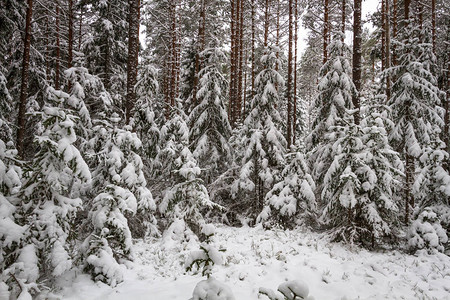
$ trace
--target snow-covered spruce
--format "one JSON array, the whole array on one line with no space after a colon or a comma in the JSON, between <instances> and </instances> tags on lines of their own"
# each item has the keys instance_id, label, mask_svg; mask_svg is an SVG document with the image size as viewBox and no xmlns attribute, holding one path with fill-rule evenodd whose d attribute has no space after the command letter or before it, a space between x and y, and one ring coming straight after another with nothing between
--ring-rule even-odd
<instances>
[{"instance_id":1,"label":"snow-covered spruce","mask_svg":"<svg viewBox=\"0 0 450 300\"><path fill-rule=\"evenodd\" d=\"M397 154L390 149L386 142L386 134L380 124L362 122L369 126L362 128L358 125L350 125L346 127L336 127L333 139L337 141L331 147L334 160L324 176L323 188L321 196L326 205L321 216L321 221L330 227L335 240L344 240L352 244L356 242L366 243L371 241L372 245L377 240L391 234L398 208L392 192L397 181L396 177L402 174L396 167L399 163Z\"/></svg>"},{"instance_id":2,"label":"snow-covered spruce","mask_svg":"<svg viewBox=\"0 0 450 300\"><path fill-rule=\"evenodd\" d=\"M10 125L10 120L13 104L13 100L8 89L7 84L7 80L4 74L6 70L0 65L0 138L4 141L12 140L12 129Z\"/></svg>"},{"instance_id":3,"label":"snow-covered spruce","mask_svg":"<svg viewBox=\"0 0 450 300\"><path fill-rule=\"evenodd\" d=\"M420 249L426 249L430 252L437 251L444 252L444 244L448 242L448 237L446 233L445 229L443 229L437 216L430 208L425 208L420 214L416 220L412 223L409 229L407 237L408 239L408 247L410 251L414 252Z\"/></svg>"},{"instance_id":4,"label":"snow-covered spruce","mask_svg":"<svg viewBox=\"0 0 450 300\"><path fill-rule=\"evenodd\" d=\"M188 140L189 132L185 121L186 117L180 110L174 109L169 120L161 129L160 151L152 163L152 175L157 183L153 188L161 190L159 209L165 216L167 228L173 222L177 220L183 221L191 231L198 235L204 220L204 213L210 210L221 207L210 200L208 192L200 177L201 171L194 156L188 147Z\"/></svg>"},{"instance_id":5,"label":"snow-covered spruce","mask_svg":"<svg viewBox=\"0 0 450 300\"><path fill-rule=\"evenodd\" d=\"M15 252L20 250L21 241L24 239L27 226L19 225L15 215L20 202L17 196L22 184L22 170L19 162L16 157L18 152L12 146L12 142L5 144L0 138L0 284L4 284L4 298L9 299L11 293L8 291L10 287L13 289L12 294L15 295L14 287L17 291L21 287L15 286L17 283L10 274L14 274L14 264L16 260ZM21 278L19 280L23 285L23 279Z\"/></svg>"},{"instance_id":6,"label":"snow-covered spruce","mask_svg":"<svg viewBox=\"0 0 450 300\"><path fill-rule=\"evenodd\" d=\"M119 128L119 118L115 115L108 121L99 121L93 128L94 138L88 143L95 154L93 158L97 167L94 172L93 190L97 195L94 199L89 212L89 220L92 224L93 230L84 243L84 252L86 263L86 270L91 273L94 279L103 281L113 286L123 280L122 268L120 264L133 258L131 233L128 225L131 219L136 220L134 226L139 226L144 235L149 232L156 230L156 220L152 213L156 208L152 195L146 186L146 181L142 170L143 164L141 159L137 152L141 146L141 142L135 133L131 132L129 127Z\"/></svg>"},{"instance_id":7,"label":"snow-covered spruce","mask_svg":"<svg viewBox=\"0 0 450 300\"><path fill-rule=\"evenodd\" d=\"M240 131L243 136L237 139L242 143L242 148L245 151L240 162L240 170L237 178L233 184L232 189L233 196L240 199L239 211L254 217L261 212L264 206L264 200L267 193L280 178L279 176L285 162L284 158L286 145L286 141L281 131L282 123L282 119L278 111L275 107L279 101L280 95L279 91L283 89L284 81L282 77L277 71L277 67L281 63L277 56L279 48L267 48L261 58L263 69L257 76L255 80L256 88L256 94L252 100L251 110L246 118Z\"/></svg>"},{"instance_id":8,"label":"snow-covered spruce","mask_svg":"<svg viewBox=\"0 0 450 300\"><path fill-rule=\"evenodd\" d=\"M57 277L72 267L72 247L69 243L74 239L73 223L76 212L81 208L82 200L75 196L79 193L73 188L79 183L89 183L91 179L91 173L79 151L74 145L77 139L75 129L79 120L70 109L64 108L64 97L59 97L60 92L50 88L47 93L49 98L41 113L43 132L34 139L39 149L28 167L31 170L27 174L19 195L20 201L17 205L15 216L19 224L27 228L15 254L17 258L16 262L10 267L15 276L27 283L50 280L50 284Z\"/></svg>"},{"instance_id":9,"label":"snow-covered spruce","mask_svg":"<svg viewBox=\"0 0 450 300\"><path fill-rule=\"evenodd\" d=\"M199 72L199 85L196 97L200 103L190 113L188 122L190 129L190 148L200 167L206 170L202 172L202 176L208 182L214 180L217 175L221 173L230 161L232 154L232 150L228 142L231 134L231 129L224 103L225 91L227 84L226 80L220 71L226 58L221 49L215 47L206 49L200 54L205 62L205 67Z\"/></svg>"},{"instance_id":10,"label":"snow-covered spruce","mask_svg":"<svg viewBox=\"0 0 450 300\"><path fill-rule=\"evenodd\" d=\"M310 175L308 166L302 153L298 152L287 154L287 159L288 163L281 173L282 180L274 185L274 187L266 194L266 206L258 217L258 221L265 222L269 220L286 228L291 228L303 222L308 216L312 216L316 211L316 200L314 192L316 187L314 181Z\"/></svg>"}]
</instances>

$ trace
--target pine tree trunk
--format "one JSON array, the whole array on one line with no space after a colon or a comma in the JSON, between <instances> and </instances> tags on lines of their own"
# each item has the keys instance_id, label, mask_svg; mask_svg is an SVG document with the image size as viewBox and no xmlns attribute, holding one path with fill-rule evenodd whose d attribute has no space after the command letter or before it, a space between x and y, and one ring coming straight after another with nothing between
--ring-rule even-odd
<instances>
[{"instance_id":1,"label":"pine tree trunk","mask_svg":"<svg viewBox=\"0 0 450 300\"><path fill-rule=\"evenodd\" d=\"M30 57L31 37L31 27L33 8L33 0L27 0L27 5L26 16L24 45L22 67L21 85L18 116L17 123L17 148L19 157L23 159L24 157L24 139L26 123L26 107L28 94L29 72Z\"/></svg>"},{"instance_id":2,"label":"pine tree trunk","mask_svg":"<svg viewBox=\"0 0 450 300\"><path fill-rule=\"evenodd\" d=\"M287 146L289 150L292 143L292 106L291 108L292 102L292 78L293 72L292 68L293 54L292 44L293 40L293 0L289 0L289 22L288 27L289 25L288 56L288 63L287 86Z\"/></svg>"},{"instance_id":3,"label":"pine tree trunk","mask_svg":"<svg viewBox=\"0 0 450 300\"><path fill-rule=\"evenodd\" d=\"M409 12L410 8L411 0L404 0L404 19L407 20L409 19Z\"/></svg>"},{"instance_id":4,"label":"pine tree trunk","mask_svg":"<svg viewBox=\"0 0 450 300\"><path fill-rule=\"evenodd\" d=\"M140 10L140 0L129 0L129 15L128 50L127 73L127 92L125 110L125 123L128 125L133 111L137 96L136 97L135 86L137 81L139 40Z\"/></svg>"},{"instance_id":5,"label":"pine tree trunk","mask_svg":"<svg viewBox=\"0 0 450 300\"><path fill-rule=\"evenodd\" d=\"M298 36L298 0L295 0L294 5L295 5L294 14L294 68L294 74L293 85L294 83L293 92L294 105L293 110L293 142L295 143L296 139L297 117L297 54L298 48L297 50Z\"/></svg>"},{"instance_id":6,"label":"pine tree trunk","mask_svg":"<svg viewBox=\"0 0 450 300\"><path fill-rule=\"evenodd\" d=\"M256 12L255 14L256 6L256 0L252 0L251 20L252 24L251 23L252 36L251 57L252 62L251 67L251 98L252 100L255 94L255 50L256 38L256 30L255 26L256 21L255 18Z\"/></svg>"},{"instance_id":7,"label":"pine tree trunk","mask_svg":"<svg viewBox=\"0 0 450 300\"><path fill-rule=\"evenodd\" d=\"M264 18L265 22L264 23L264 47L266 47L268 46L268 42L269 24L269 0L265 0L265 13Z\"/></svg>"},{"instance_id":8,"label":"pine tree trunk","mask_svg":"<svg viewBox=\"0 0 450 300\"><path fill-rule=\"evenodd\" d=\"M60 11L59 4L57 1L56 6L56 47L55 68L55 89L60 89Z\"/></svg>"},{"instance_id":9,"label":"pine tree trunk","mask_svg":"<svg viewBox=\"0 0 450 300\"><path fill-rule=\"evenodd\" d=\"M50 48L49 29L49 16L47 11L46 22L46 34L45 32L46 40L46 51L45 55L46 71L46 77L47 83L50 79L50 51L49 46Z\"/></svg>"},{"instance_id":10,"label":"pine tree trunk","mask_svg":"<svg viewBox=\"0 0 450 300\"><path fill-rule=\"evenodd\" d=\"M193 104L194 108L197 104L197 95L196 97L197 92L199 79L200 63L200 54L204 49L205 32L206 20L206 6L205 1L207 0L201 0L200 16L198 34L198 41L195 58L194 83L193 81L193 95L192 93Z\"/></svg>"},{"instance_id":11,"label":"pine tree trunk","mask_svg":"<svg viewBox=\"0 0 450 300\"><path fill-rule=\"evenodd\" d=\"M343 43L345 39L346 25L346 0L342 0L342 6L341 8L342 12L341 16L341 20L342 32L345 34L342 37L342 41Z\"/></svg>"},{"instance_id":12,"label":"pine tree trunk","mask_svg":"<svg viewBox=\"0 0 450 300\"><path fill-rule=\"evenodd\" d=\"M329 0L324 0L324 14L323 41L323 63L325 64L327 60L328 56L327 51L328 43L329 27L329 23L328 19L329 15Z\"/></svg>"},{"instance_id":13,"label":"pine tree trunk","mask_svg":"<svg viewBox=\"0 0 450 300\"><path fill-rule=\"evenodd\" d=\"M84 13L83 7L85 6L81 5L80 8L79 26L78 29L78 51L81 52L82 42L82 33L83 15L83 11Z\"/></svg>"},{"instance_id":14,"label":"pine tree trunk","mask_svg":"<svg viewBox=\"0 0 450 300\"><path fill-rule=\"evenodd\" d=\"M432 10L432 38L433 52L436 53L436 0L432 0L431 8Z\"/></svg>"},{"instance_id":15,"label":"pine tree trunk","mask_svg":"<svg viewBox=\"0 0 450 300\"><path fill-rule=\"evenodd\" d=\"M361 23L361 0L354 0L354 8L353 39L353 68L352 73L353 81L355 85L357 94L352 97L353 106L356 111L354 116L355 124L359 124L360 120L359 110L360 108L360 102L359 95L361 88L361 36L362 32Z\"/></svg>"},{"instance_id":16,"label":"pine tree trunk","mask_svg":"<svg viewBox=\"0 0 450 300\"><path fill-rule=\"evenodd\" d=\"M73 63L73 0L68 0L68 57L67 68L69 69L72 67ZM68 91L70 91L72 87L71 88L71 83L69 80L68 85Z\"/></svg>"},{"instance_id":17,"label":"pine tree trunk","mask_svg":"<svg viewBox=\"0 0 450 300\"><path fill-rule=\"evenodd\" d=\"M449 103L450 99L450 62L448 62L447 65L447 74L446 87L446 96L444 104L445 113L444 120L444 131L443 135L444 139L443 139L446 146L446 149L449 154L450 152L450 111L449 113L450 105ZM450 158L448 158L447 161L446 165L446 169L449 173L450 171Z\"/></svg>"},{"instance_id":18,"label":"pine tree trunk","mask_svg":"<svg viewBox=\"0 0 450 300\"><path fill-rule=\"evenodd\" d=\"M392 19L393 17L393 27L392 36L394 40L397 38L397 30L398 26L397 21L397 0L393 0ZM395 66L397 65L397 61L396 54L395 45L393 45L392 48L392 62L393 66Z\"/></svg>"},{"instance_id":19,"label":"pine tree trunk","mask_svg":"<svg viewBox=\"0 0 450 300\"><path fill-rule=\"evenodd\" d=\"M239 64L238 71L238 86L237 90L236 113L236 119L238 122L241 118L242 100L242 95L243 73L243 54L244 50L243 29L244 25L243 24L243 17L244 13L243 0L239 0L239 26L238 59L238 66Z\"/></svg>"},{"instance_id":20,"label":"pine tree trunk","mask_svg":"<svg viewBox=\"0 0 450 300\"><path fill-rule=\"evenodd\" d=\"M235 76L236 60L235 62L236 42L236 27L235 10L236 0L231 0L231 23L230 27L231 31L230 30L231 35L230 42L231 40L230 63L230 76L229 97L229 101L228 106L229 104L228 113L229 121L231 126L234 127L235 123L234 122L234 115L235 115L234 111L235 105L234 101L235 89L235 84L236 80Z\"/></svg>"},{"instance_id":21,"label":"pine tree trunk","mask_svg":"<svg viewBox=\"0 0 450 300\"><path fill-rule=\"evenodd\" d=\"M386 68L386 52L385 54L386 47L385 43L386 39L385 28L386 19L385 4L385 0L381 0L381 64L382 62L381 69L382 73Z\"/></svg>"},{"instance_id":22,"label":"pine tree trunk","mask_svg":"<svg viewBox=\"0 0 450 300\"><path fill-rule=\"evenodd\" d=\"M389 1L387 0L382 0L385 1L385 14L386 12L384 27L386 45L385 54L386 64L386 68L390 68L391 64L390 59L390 55L391 51L390 46L390 28L389 26L390 22L389 5ZM391 86L390 75L386 76L386 95L387 101L389 101L391 94Z\"/></svg>"}]
</instances>

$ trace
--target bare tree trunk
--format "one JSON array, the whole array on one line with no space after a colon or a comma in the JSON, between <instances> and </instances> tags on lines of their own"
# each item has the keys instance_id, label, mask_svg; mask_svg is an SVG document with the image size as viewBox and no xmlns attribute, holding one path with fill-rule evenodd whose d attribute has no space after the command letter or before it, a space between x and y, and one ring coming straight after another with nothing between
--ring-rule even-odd
<instances>
[{"instance_id":1,"label":"bare tree trunk","mask_svg":"<svg viewBox=\"0 0 450 300\"><path fill-rule=\"evenodd\" d=\"M293 90L294 94L293 99L294 99L293 116L293 142L295 143L296 139L297 117L297 54L298 48L297 50L298 38L298 0L295 0L294 19L294 27L295 25L294 32L294 85Z\"/></svg>"},{"instance_id":2,"label":"bare tree trunk","mask_svg":"<svg viewBox=\"0 0 450 300\"><path fill-rule=\"evenodd\" d=\"M385 0L381 0L381 29L382 27L381 34L381 61L382 65L381 68L382 73L386 68L386 54L385 52L386 48L385 43L386 39L385 26L386 21Z\"/></svg>"},{"instance_id":3,"label":"bare tree trunk","mask_svg":"<svg viewBox=\"0 0 450 300\"><path fill-rule=\"evenodd\" d=\"M289 37L288 44L289 42L288 49L288 63L287 86L287 146L289 150L292 143L292 86L292 81L293 69L292 71L293 51L292 47L293 39L293 0L289 0Z\"/></svg>"},{"instance_id":4,"label":"bare tree trunk","mask_svg":"<svg viewBox=\"0 0 450 300\"><path fill-rule=\"evenodd\" d=\"M251 15L252 21L251 28L252 32L251 61L252 59L251 70L251 98L253 98L255 94L255 50L256 38L255 34L256 30L255 25L255 20L256 0L252 0L252 8L251 12L252 16Z\"/></svg>"},{"instance_id":5,"label":"bare tree trunk","mask_svg":"<svg viewBox=\"0 0 450 300\"><path fill-rule=\"evenodd\" d=\"M31 27L33 7L33 0L27 0L26 20L25 27L25 32L24 45L22 67L21 89L20 94L19 105L19 109L17 123L17 140L16 145L18 152L19 157L23 159L24 157L24 138L26 123L26 106L28 94L29 70L30 57L31 35Z\"/></svg>"},{"instance_id":6,"label":"bare tree trunk","mask_svg":"<svg viewBox=\"0 0 450 300\"><path fill-rule=\"evenodd\" d=\"M56 3L56 48L55 69L55 89L59 89L60 87L60 39L59 35L60 27L60 10L58 0Z\"/></svg>"},{"instance_id":7,"label":"bare tree trunk","mask_svg":"<svg viewBox=\"0 0 450 300\"><path fill-rule=\"evenodd\" d=\"M389 23L390 25L389 1L387 0L382 0L385 1L385 14L386 12L384 27L386 47L385 52L386 68L390 68L391 66L390 55L391 51L390 44L390 28ZM391 94L391 86L390 75L386 76L386 94L387 102L390 98Z\"/></svg>"},{"instance_id":8,"label":"bare tree trunk","mask_svg":"<svg viewBox=\"0 0 450 300\"><path fill-rule=\"evenodd\" d=\"M135 86L137 81L138 65L139 36L140 14L140 0L129 0L129 15L128 50L127 73L127 92L125 110L125 123L129 124L133 109L137 98L135 90Z\"/></svg>"},{"instance_id":9,"label":"bare tree trunk","mask_svg":"<svg viewBox=\"0 0 450 300\"><path fill-rule=\"evenodd\" d=\"M446 146L446 150L449 154L450 152L450 114L449 109L450 109L449 105L450 97L450 62L447 63L447 68L446 93L446 97L444 105L445 112L444 121L444 142ZM449 173L450 171L450 158L448 158L446 164L446 169Z\"/></svg>"},{"instance_id":10,"label":"bare tree trunk","mask_svg":"<svg viewBox=\"0 0 450 300\"><path fill-rule=\"evenodd\" d=\"M328 56L327 49L328 45L329 25L329 19L328 21L329 13L329 0L324 0L324 14L323 41L323 63L326 63Z\"/></svg>"},{"instance_id":11,"label":"bare tree trunk","mask_svg":"<svg viewBox=\"0 0 450 300\"><path fill-rule=\"evenodd\" d=\"M235 105L234 101L235 89L235 84L236 80L235 76L236 60L235 62L236 42L236 21L235 10L236 0L231 0L231 26L230 24L231 30L231 37L230 66L230 75L229 98L229 110L228 108L229 116L228 114L230 124L234 127L234 111Z\"/></svg>"},{"instance_id":12,"label":"bare tree trunk","mask_svg":"<svg viewBox=\"0 0 450 300\"><path fill-rule=\"evenodd\" d=\"M361 40L362 40L361 36L362 32L361 23L361 0L354 0L354 6L353 39L353 68L352 73L353 79L356 89L356 95L353 95L352 99L353 105L356 111L354 116L355 124L359 124L360 120L359 110L360 108L360 100L359 95L361 88Z\"/></svg>"},{"instance_id":13,"label":"bare tree trunk","mask_svg":"<svg viewBox=\"0 0 450 300\"><path fill-rule=\"evenodd\" d=\"M193 94L192 96L194 108L197 104L197 95L196 97L197 92L199 79L200 63L200 54L204 49L205 37L206 15L206 6L205 1L207 0L201 0L200 16L198 34L198 43L196 51L195 60L195 70L193 86Z\"/></svg>"},{"instance_id":14,"label":"bare tree trunk","mask_svg":"<svg viewBox=\"0 0 450 300\"><path fill-rule=\"evenodd\" d=\"M81 51L82 43L82 31L83 15L84 9L83 11L83 6L81 6L80 9L79 25L78 30L79 31L78 34L79 34L78 39L78 49L79 53Z\"/></svg>"},{"instance_id":15,"label":"bare tree trunk","mask_svg":"<svg viewBox=\"0 0 450 300\"><path fill-rule=\"evenodd\" d=\"M342 37L342 41L343 43L345 39L346 25L346 0L342 0L342 5L341 9L342 11L341 20L342 32L345 34Z\"/></svg>"},{"instance_id":16,"label":"bare tree trunk","mask_svg":"<svg viewBox=\"0 0 450 300\"><path fill-rule=\"evenodd\" d=\"M393 8L392 12L393 24L393 30L392 34L394 41L397 37L397 25L398 27L397 20L397 0L393 0ZM397 65L397 61L396 54L395 45L393 45L392 48L392 63L395 67Z\"/></svg>"},{"instance_id":17,"label":"bare tree trunk","mask_svg":"<svg viewBox=\"0 0 450 300\"><path fill-rule=\"evenodd\" d=\"M73 0L68 0L68 64L67 66L69 70L72 67L73 63ZM68 91L70 91L72 87L70 80L68 83Z\"/></svg>"},{"instance_id":18,"label":"bare tree trunk","mask_svg":"<svg viewBox=\"0 0 450 300\"><path fill-rule=\"evenodd\" d=\"M436 53L436 0L432 0L432 7L431 5L432 13L432 37L433 53Z\"/></svg>"},{"instance_id":19,"label":"bare tree trunk","mask_svg":"<svg viewBox=\"0 0 450 300\"><path fill-rule=\"evenodd\" d=\"M236 112L236 120L240 120L241 118L242 102L242 95L243 73L243 58L244 46L243 33L244 21L243 17L244 13L244 8L243 4L244 0L239 0L239 40L238 44L239 44L238 50L239 48L238 54L239 58L238 62L239 66L238 79L237 100L236 105L237 103Z\"/></svg>"},{"instance_id":20,"label":"bare tree trunk","mask_svg":"<svg viewBox=\"0 0 450 300\"><path fill-rule=\"evenodd\" d=\"M409 19L409 12L410 8L411 0L404 0L404 19L407 20Z\"/></svg>"},{"instance_id":21,"label":"bare tree trunk","mask_svg":"<svg viewBox=\"0 0 450 300\"><path fill-rule=\"evenodd\" d=\"M50 50L49 45L50 47L49 30L49 16L47 11L46 22L46 34L45 32L46 38L46 51L45 55L46 71L46 77L47 83L50 79Z\"/></svg>"},{"instance_id":22,"label":"bare tree trunk","mask_svg":"<svg viewBox=\"0 0 450 300\"><path fill-rule=\"evenodd\" d=\"M269 0L265 0L265 15L264 20L265 18L264 27L264 47L266 47L268 46L268 42L269 24Z\"/></svg>"}]
</instances>

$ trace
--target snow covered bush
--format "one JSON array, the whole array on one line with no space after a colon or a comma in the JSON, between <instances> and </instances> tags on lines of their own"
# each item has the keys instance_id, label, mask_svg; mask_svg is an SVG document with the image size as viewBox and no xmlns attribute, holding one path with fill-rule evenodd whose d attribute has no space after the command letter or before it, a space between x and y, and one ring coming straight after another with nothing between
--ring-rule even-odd
<instances>
[{"instance_id":1,"label":"snow covered bush","mask_svg":"<svg viewBox=\"0 0 450 300\"><path fill-rule=\"evenodd\" d=\"M305 220L308 216L312 216L316 212L315 183L311 176L307 163L302 153L295 152L288 155L286 161L289 161L281 173L282 180L274 185L274 187L270 190L266 196L266 206L258 217L258 221L268 221L270 218L275 223L287 228L291 228Z\"/></svg>"},{"instance_id":2,"label":"snow covered bush","mask_svg":"<svg viewBox=\"0 0 450 300\"><path fill-rule=\"evenodd\" d=\"M123 280L120 264L132 258L132 236L129 226L130 220L135 220L134 226L140 226L139 230L146 232L155 231L156 220L152 213L156 208L152 195L146 186L146 181L142 170L143 164L141 159L137 152L141 146L141 142L135 133L131 132L129 127L119 128L118 124L119 118L115 115L108 121L99 121L94 127L94 137L89 143L91 148L94 152L94 157L96 168L94 172L93 191L97 194L91 205L88 218L93 228L91 233L84 243L84 252L86 263L85 269L91 273L95 280L100 280L113 286Z\"/></svg>"},{"instance_id":3,"label":"snow covered bush","mask_svg":"<svg viewBox=\"0 0 450 300\"><path fill-rule=\"evenodd\" d=\"M267 288L262 288L264 287L259 288L259 294L267 296L271 300L298 300L302 299L309 300L314 300L314 297L309 295L309 289L308 285L304 282L300 280L294 280L281 283L278 287L277 292Z\"/></svg>"},{"instance_id":4,"label":"snow covered bush","mask_svg":"<svg viewBox=\"0 0 450 300\"><path fill-rule=\"evenodd\" d=\"M242 138L237 138L241 141L244 152L242 159L239 163L240 171L232 187L232 192L235 199L239 193L240 212L248 216L256 217L263 209L265 196L275 183L280 180L280 173L285 163L284 158L286 145L286 141L281 130L283 123L281 116L275 106L279 101L280 95L279 91L283 89L284 80L277 70L281 63L278 58L279 48L267 48L261 58L263 69L257 76L255 80L256 88L256 94L252 100L251 109L240 131Z\"/></svg>"},{"instance_id":5,"label":"snow covered bush","mask_svg":"<svg viewBox=\"0 0 450 300\"><path fill-rule=\"evenodd\" d=\"M444 244L448 242L448 237L444 229L443 229L437 216L430 208L426 208L411 225L409 229L407 237L408 239L408 247L410 251L414 252L420 249L426 249L431 252L436 251L444 252Z\"/></svg>"},{"instance_id":6,"label":"snow covered bush","mask_svg":"<svg viewBox=\"0 0 450 300\"><path fill-rule=\"evenodd\" d=\"M230 161L232 154L232 150L228 142L231 134L231 129L224 103L226 92L227 83L225 78L220 71L226 58L223 52L218 48L209 48L200 53L205 62L205 67L199 72L199 85L197 95L196 94L199 104L195 106L189 116L188 122L190 129L189 137L190 143L190 147L194 156L198 161L200 167L206 169L202 175L209 182L215 179L216 176L221 173Z\"/></svg>"},{"instance_id":7,"label":"snow covered bush","mask_svg":"<svg viewBox=\"0 0 450 300\"><path fill-rule=\"evenodd\" d=\"M209 224L203 224L201 232L206 238L205 240L200 246L200 250L191 252L185 263L186 269L188 271L193 271L195 268L208 278L198 283L194 289L192 300L235 300L230 288L221 282L215 279L211 276L214 265L222 265L223 259L220 252L225 250L218 250L215 248L213 239L215 231L214 225Z\"/></svg>"},{"instance_id":8,"label":"snow covered bush","mask_svg":"<svg viewBox=\"0 0 450 300\"><path fill-rule=\"evenodd\" d=\"M91 180L91 172L79 151L74 145L77 139L75 129L79 121L72 110L64 107L65 98L60 96L61 92L48 88L48 102L39 114L42 119L43 132L34 139L39 149L28 167L30 171L26 175L25 181L21 188L15 216L19 225L26 227L25 231L15 255L16 261L10 268L17 278L27 283L49 280L46 284L51 284L53 280L72 267L72 250L70 243L76 236L73 225L76 212L81 208L82 201L74 187L79 183L88 184Z\"/></svg>"}]
</instances>

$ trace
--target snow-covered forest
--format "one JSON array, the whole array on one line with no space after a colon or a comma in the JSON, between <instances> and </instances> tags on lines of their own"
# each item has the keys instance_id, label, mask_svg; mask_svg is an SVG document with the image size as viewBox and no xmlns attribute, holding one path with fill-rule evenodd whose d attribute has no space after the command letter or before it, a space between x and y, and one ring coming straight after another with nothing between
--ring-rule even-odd
<instances>
[{"instance_id":1,"label":"snow-covered forest","mask_svg":"<svg viewBox=\"0 0 450 300\"><path fill-rule=\"evenodd\" d=\"M450 299L450 135L449 122L450 60L450 0L49 0L0 0L0 299L83 299L228 300ZM376 10L363 16L364 6L377 1Z\"/></svg>"}]
</instances>

